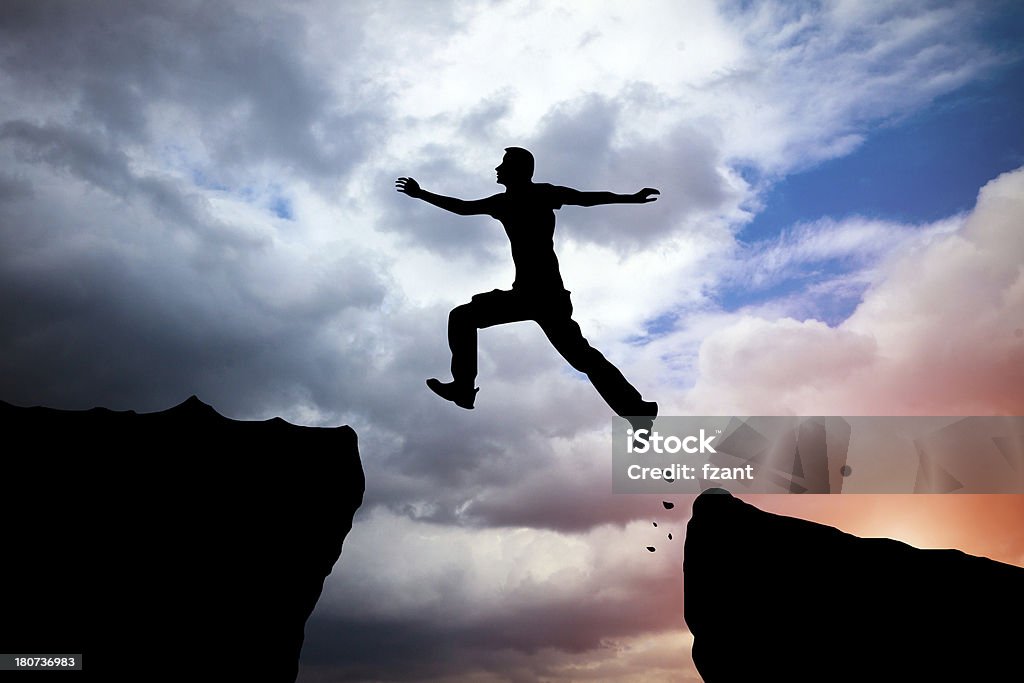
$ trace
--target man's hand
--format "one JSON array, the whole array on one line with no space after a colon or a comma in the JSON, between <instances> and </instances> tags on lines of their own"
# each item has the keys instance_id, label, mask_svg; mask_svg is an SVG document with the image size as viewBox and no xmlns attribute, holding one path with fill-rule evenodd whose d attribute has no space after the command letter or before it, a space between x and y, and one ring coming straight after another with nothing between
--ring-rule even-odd
<instances>
[{"instance_id":1,"label":"man's hand","mask_svg":"<svg viewBox=\"0 0 1024 683\"><path fill-rule=\"evenodd\" d=\"M657 197L651 195L658 195L660 194L659 190L652 188L644 188L633 195L633 197L637 203L646 203L656 201Z\"/></svg>"},{"instance_id":2,"label":"man's hand","mask_svg":"<svg viewBox=\"0 0 1024 683\"><path fill-rule=\"evenodd\" d=\"M395 185L398 191L404 193L413 198L420 198L422 191L416 180L410 177L400 177L396 180Z\"/></svg>"}]
</instances>

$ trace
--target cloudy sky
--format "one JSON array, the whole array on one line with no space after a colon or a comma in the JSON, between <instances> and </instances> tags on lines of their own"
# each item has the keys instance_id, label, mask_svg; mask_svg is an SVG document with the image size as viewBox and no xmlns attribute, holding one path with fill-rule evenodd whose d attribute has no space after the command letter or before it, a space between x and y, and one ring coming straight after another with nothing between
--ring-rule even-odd
<instances>
[{"instance_id":1,"label":"cloudy sky","mask_svg":"<svg viewBox=\"0 0 1024 683\"><path fill-rule=\"evenodd\" d=\"M496 192L493 169L507 145L525 146L537 155L536 180L591 190L661 189L656 204L561 209L555 243L582 330L667 415L1024 415L1024 62L1019 44L1024 14L1017 2L480 2L154 2L7 0L0 7L0 398L19 405L160 411L196 394L227 417L355 427L368 479L367 499L309 627L300 680L603 681L695 679L681 607L681 548L689 501L668 514L656 498L610 494L610 412L583 377L569 369L530 322L482 332L477 410L462 411L428 393L423 379L447 374L446 312L475 293L510 286L513 270L502 227L487 217L457 217L394 192L394 177L411 176L434 192L476 199ZM1024 496L752 496L760 507L927 546L955 547L1024 566Z\"/></svg>"}]
</instances>

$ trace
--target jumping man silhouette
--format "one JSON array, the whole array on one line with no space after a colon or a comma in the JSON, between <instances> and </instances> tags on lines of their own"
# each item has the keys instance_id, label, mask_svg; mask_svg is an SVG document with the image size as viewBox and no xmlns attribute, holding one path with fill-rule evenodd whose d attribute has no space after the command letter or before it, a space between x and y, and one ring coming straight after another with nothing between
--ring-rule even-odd
<instances>
[{"instance_id":1,"label":"jumping man silhouette","mask_svg":"<svg viewBox=\"0 0 1024 683\"><path fill-rule=\"evenodd\" d=\"M481 199L468 201L427 192L412 177L400 177L395 181L398 191L459 215L488 215L501 222L510 241L516 276L511 290L495 290L473 296L469 303L458 306L450 312L448 326L453 381L444 383L434 378L427 380L428 387L437 394L463 408L472 409L478 389L474 387L477 370L477 330L500 324L528 320L537 322L557 351L577 370L586 374L597 391L616 414L629 418L634 428L650 428L658 408L657 403L644 400L617 368L587 342L572 315L570 293L564 289L553 244L555 211L565 205L590 206L618 203L640 204L655 201L658 189L645 188L633 194L617 194L609 192L584 192L561 186L533 182L534 157L527 149L508 147L497 170L497 183L505 186L505 192Z\"/></svg>"}]
</instances>

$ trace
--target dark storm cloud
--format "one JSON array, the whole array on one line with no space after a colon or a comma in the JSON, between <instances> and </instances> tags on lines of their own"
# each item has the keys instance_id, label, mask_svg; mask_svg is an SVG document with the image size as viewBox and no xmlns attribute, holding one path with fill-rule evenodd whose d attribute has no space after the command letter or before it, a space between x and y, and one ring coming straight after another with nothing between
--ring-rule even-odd
<instances>
[{"instance_id":1,"label":"dark storm cloud","mask_svg":"<svg viewBox=\"0 0 1024 683\"><path fill-rule=\"evenodd\" d=\"M238 246L259 246L260 239L244 238L205 214L202 201L197 196L193 189L174 179L140 175L131 170L129 158L125 153L102 138L91 137L81 131L55 124L40 126L26 121L14 120L0 124L0 142L10 143L17 160L23 163L39 163L48 166L54 171L71 175L121 200L143 199L157 215L178 225L202 233L208 238L219 242L234 243Z\"/></svg>"},{"instance_id":2,"label":"dark storm cloud","mask_svg":"<svg viewBox=\"0 0 1024 683\"><path fill-rule=\"evenodd\" d=\"M588 418L595 412L585 399L588 388L559 385L551 391L558 396L526 409L511 405L476 409L472 415L436 410L418 375L406 379L406 390L421 396L407 400L399 413L390 415L383 411L374 413L374 428L403 435L400 447L367 434L363 442L366 452L374 455L365 464L368 477L372 476L374 487L366 496L367 505L383 505L397 513L417 520L475 528L531 528L578 534L604 524L620 526L648 518L660 510L660 499L651 496L611 494L610 470L605 459L607 444L596 439L593 449L580 448L567 455L554 452L551 435L559 426L572 433L594 429ZM574 414L573 403L582 404L581 415Z\"/></svg>"},{"instance_id":3,"label":"dark storm cloud","mask_svg":"<svg viewBox=\"0 0 1024 683\"><path fill-rule=\"evenodd\" d=\"M543 406L524 410L513 406L480 406L472 413L438 408L436 401L423 384L423 377L432 371L426 367L399 379L406 397L399 411L382 408L372 412L376 434L366 436L366 450L373 453L373 460L365 465L368 475L373 475L374 486L365 499L369 505L380 504L409 517L433 522L478 525L486 520L481 516L464 512L466 504L493 489L514 488L525 472L544 469L554 458L550 443L540 430L550 418L542 414ZM394 434L398 443L379 439L382 430ZM562 417L575 426L579 421ZM395 396L374 389L383 396ZM374 373L378 377L391 373Z\"/></svg>"},{"instance_id":4,"label":"dark storm cloud","mask_svg":"<svg viewBox=\"0 0 1024 683\"><path fill-rule=\"evenodd\" d=\"M33 192L31 183L25 179L8 173L0 172L0 203L31 197Z\"/></svg>"},{"instance_id":5,"label":"dark storm cloud","mask_svg":"<svg viewBox=\"0 0 1024 683\"><path fill-rule=\"evenodd\" d=\"M114 194L123 195L134 190L133 176L128 169L129 161L127 155L117 149L98 141L82 132L58 125L38 125L24 120L9 120L0 125L0 141L11 143L20 162L42 162L60 170L64 170Z\"/></svg>"},{"instance_id":6,"label":"dark storm cloud","mask_svg":"<svg viewBox=\"0 0 1024 683\"><path fill-rule=\"evenodd\" d=\"M359 401L357 388L369 372L361 356L374 338L327 331L358 329L362 313L380 306L386 291L382 262L374 254L320 254L284 249L271 229L214 209L206 186L234 183L241 191L270 164L276 177L301 177L315 187L338 180L366 154L366 133L382 109L372 99L359 97L361 85L329 86L320 67L307 56L305 20L277 6L190 2L6 2L0 10L0 61L9 85L0 95L7 108L0 118L0 157L18 173L0 176L0 315L2 398L18 403L43 403L55 406L163 409L195 393L230 415L263 417L287 412L296 404L342 411ZM360 23L344 22L334 36L337 57L359 51ZM184 145L200 159L185 159L186 169L167 169L167 154ZM189 173L207 175L199 188Z\"/></svg>"},{"instance_id":7,"label":"dark storm cloud","mask_svg":"<svg viewBox=\"0 0 1024 683\"><path fill-rule=\"evenodd\" d=\"M610 472L582 468L578 471L562 471L552 468L544 472L543 477L526 477L505 487L493 487L481 493L467 512L466 517L483 526L544 528L569 533L586 531L600 524L624 525L634 521L646 519L657 512L658 501L654 497L632 494L611 494ZM591 456L597 459L602 453Z\"/></svg>"},{"instance_id":8,"label":"dark storm cloud","mask_svg":"<svg viewBox=\"0 0 1024 683\"><path fill-rule=\"evenodd\" d=\"M644 590L627 595L613 585L595 586L592 595L573 590L567 595L549 594L543 604L518 604L512 599L502 609L489 611L485 620L457 612L428 619L373 619L341 618L324 613L313 615L307 625L302 660L310 675L309 680L316 680L315 671L320 670L332 680L415 680L464 673L470 661L475 669L508 672L517 655L531 655L532 670L515 680L539 680L556 673L552 666L558 660L557 653L581 654L606 646L613 639L681 629L678 607L681 601L682 588L678 573L664 572L644 583ZM609 571L603 575L608 582L628 579ZM637 561L654 560L643 553Z\"/></svg>"},{"instance_id":9,"label":"dark storm cloud","mask_svg":"<svg viewBox=\"0 0 1024 683\"><path fill-rule=\"evenodd\" d=\"M381 111L367 108L358 84L340 100L328 90L316 65L303 60L306 31L302 20L280 9L242 14L231 3L177 2L66 2L39 0L6 2L0 14L0 60L6 73L17 81L27 104L57 100L74 108L73 121L92 136L102 131L118 142L149 143L157 107L176 109L195 129L178 131L182 136L198 136L216 163L230 167L265 162L314 178L342 176L367 153L369 133ZM361 39L359 26L353 22L336 40L350 54L357 50Z\"/></svg>"},{"instance_id":10,"label":"dark storm cloud","mask_svg":"<svg viewBox=\"0 0 1024 683\"><path fill-rule=\"evenodd\" d=\"M34 231L23 232L20 226L47 219L47 211L3 213L5 253L0 259L0 394L13 403L85 408L101 403L115 409L162 410L194 393L230 415L264 415L267 410L282 411L290 401L317 400L336 407L356 402L358 393L354 385L363 371L359 363L320 331L329 325L355 326L360 311L378 306L385 288L372 266L345 258L325 264L320 282L307 295L283 309L249 288L244 271L216 266L173 248L174 225L156 231L167 239L153 238L155 220L135 228L146 233L146 243L103 243L102 237L77 235L74 230L60 231L66 241L85 240L89 249L33 248ZM145 256L124 257L142 247Z\"/></svg>"}]
</instances>

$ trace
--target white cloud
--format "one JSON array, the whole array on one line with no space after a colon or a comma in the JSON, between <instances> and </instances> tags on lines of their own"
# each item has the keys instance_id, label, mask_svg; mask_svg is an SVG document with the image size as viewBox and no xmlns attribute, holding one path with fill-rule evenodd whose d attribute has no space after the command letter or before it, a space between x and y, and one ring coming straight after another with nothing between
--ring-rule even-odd
<instances>
[{"instance_id":1,"label":"white cloud","mask_svg":"<svg viewBox=\"0 0 1024 683\"><path fill-rule=\"evenodd\" d=\"M903 252L914 243L926 243L937 235L949 234L957 229L961 222L960 216L926 225L907 225L894 222L853 216L838 222L827 218L786 229L776 237L751 245L751 249L742 254L742 263L737 263L737 272L731 277L754 287L764 287L788 278L809 276L831 261L841 261L846 266L842 272L868 267L889 255Z\"/></svg>"}]
</instances>

